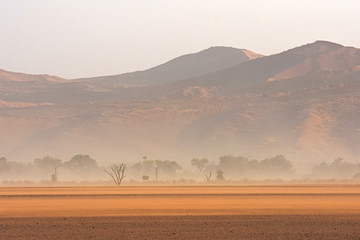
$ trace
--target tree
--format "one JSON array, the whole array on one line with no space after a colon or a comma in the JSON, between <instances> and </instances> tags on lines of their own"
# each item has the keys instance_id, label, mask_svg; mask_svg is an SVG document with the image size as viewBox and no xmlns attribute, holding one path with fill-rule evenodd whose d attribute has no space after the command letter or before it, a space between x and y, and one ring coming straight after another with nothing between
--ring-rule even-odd
<instances>
[{"instance_id":1,"label":"tree","mask_svg":"<svg viewBox=\"0 0 360 240\"><path fill-rule=\"evenodd\" d=\"M205 168L208 163L209 165L209 163L208 159L204 158L201 159L195 158L191 160L191 165L197 168L197 169L199 173L203 171Z\"/></svg>"},{"instance_id":2,"label":"tree","mask_svg":"<svg viewBox=\"0 0 360 240\"><path fill-rule=\"evenodd\" d=\"M97 162L88 155L77 154L68 161L64 163L64 166L69 169L79 171L84 171L96 169L98 168Z\"/></svg>"},{"instance_id":3,"label":"tree","mask_svg":"<svg viewBox=\"0 0 360 240\"><path fill-rule=\"evenodd\" d=\"M313 168L312 172L314 176L322 178L336 178L345 179L349 178L360 171L360 164L351 163L346 161L343 158L339 157L332 161L333 162L329 164L325 162L323 162Z\"/></svg>"},{"instance_id":4,"label":"tree","mask_svg":"<svg viewBox=\"0 0 360 240\"><path fill-rule=\"evenodd\" d=\"M57 168L62 167L62 160L60 159L49 156L46 156L42 158L38 158L34 160L34 166L37 170L46 171L54 171L52 175L51 173L51 182L56 183L58 180Z\"/></svg>"},{"instance_id":5,"label":"tree","mask_svg":"<svg viewBox=\"0 0 360 240\"><path fill-rule=\"evenodd\" d=\"M174 176L175 173L176 175L177 170L181 170L182 168L176 161L162 160L155 160L155 167L156 181L158 181L158 175L159 171L160 171L166 175L169 176Z\"/></svg>"},{"instance_id":6,"label":"tree","mask_svg":"<svg viewBox=\"0 0 360 240\"><path fill-rule=\"evenodd\" d=\"M293 168L292 162L288 160L282 155L275 155L277 156L271 158L267 158L259 162L260 166L261 169L265 169L265 171L278 175L282 174L286 174L293 173L294 169Z\"/></svg>"},{"instance_id":7,"label":"tree","mask_svg":"<svg viewBox=\"0 0 360 240\"><path fill-rule=\"evenodd\" d=\"M219 157L219 163L217 167L219 169L220 169L227 172L226 173L229 178L233 178L246 177L247 175L251 176L253 175L253 171L254 170L249 167L250 163L247 157L240 156L227 155Z\"/></svg>"},{"instance_id":8,"label":"tree","mask_svg":"<svg viewBox=\"0 0 360 240\"><path fill-rule=\"evenodd\" d=\"M131 170L136 173L141 173L140 177L144 175L150 176L154 176L156 182L159 178L160 173L161 174L165 175L165 177L174 176L178 170L181 170L182 168L178 163L174 161L164 160L152 160L148 159L145 157L142 158L145 159L141 162L138 162L133 165L132 164Z\"/></svg>"},{"instance_id":9,"label":"tree","mask_svg":"<svg viewBox=\"0 0 360 240\"><path fill-rule=\"evenodd\" d=\"M5 174L8 170L9 172L9 164L6 158L5 157L1 157L0 160L0 174L4 173Z\"/></svg>"},{"instance_id":10,"label":"tree","mask_svg":"<svg viewBox=\"0 0 360 240\"><path fill-rule=\"evenodd\" d=\"M116 186L120 186L120 185L122 181L126 176L126 164L122 163L120 164L114 164L110 166L110 169L104 169L104 170L113 180Z\"/></svg>"},{"instance_id":11,"label":"tree","mask_svg":"<svg viewBox=\"0 0 360 240\"><path fill-rule=\"evenodd\" d=\"M216 174L217 173L216 179L219 181L221 181L225 180L223 171L221 170L217 170Z\"/></svg>"},{"instance_id":12,"label":"tree","mask_svg":"<svg viewBox=\"0 0 360 240\"><path fill-rule=\"evenodd\" d=\"M219 157L219 163L217 167L219 169L221 169L226 172L227 177L232 178L271 178L288 177L295 172L291 161L287 160L284 156L280 155L276 155L275 157L268 158L259 161L254 159L250 159L246 157L229 155Z\"/></svg>"},{"instance_id":13,"label":"tree","mask_svg":"<svg viewBox=\"0 0 360 240\"><path fill-rule=\"evenodd\" d=\"M177 171L182 169L182 168L176 161L162 160L155 160L156 166L158 166L161 171L167 174L172 175L176 173Z\"/></svg>"},{"instance_id":14,"label":"tree","mask_svg":"<svg viewBox=\"0 0 360 240\"><path fill-rule=\"evenodd\" d=\"M42 158L38 158L34 159L34 166L38 169L45 169L54 168L60 165L62 160L60 159L49 156L46 156Z\"/></svg>"}]
</instances>

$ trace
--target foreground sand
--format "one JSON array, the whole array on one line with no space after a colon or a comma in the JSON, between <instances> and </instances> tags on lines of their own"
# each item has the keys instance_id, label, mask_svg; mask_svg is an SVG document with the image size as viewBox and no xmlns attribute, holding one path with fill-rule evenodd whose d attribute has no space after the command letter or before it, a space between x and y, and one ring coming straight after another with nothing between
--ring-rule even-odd
<instances>
[{"instance_id":1,"label":"foreground sand","mask_svg":"<svg viewBox=\"0 0 360 240\"><path fill-rule=\"evenodd\" d=\"M325 240L360 240L360 216L348 215L273 215L256 215L252 216L242 215L234 216L226 215L218 216L148 216L142 217L138 216L116 217L81 217L59 218L21 218L1 219L0 230L0 240L18 239L20 240L69 239L163 239L218 239L271 240L286 239L293 240L302 239Z\"/></svg>"},{"instance_id":2,"label":"foreground sand","mask_svg":"<svg viewBox=\"0 0 360 240\"><path fill-rule=\"evenodd\" d=\"M206 187L202 186L192 187L129 187L111 188L107 187L41 188L0 188L0 239L162 239L360 239L360 185L328 185L326 186L244 186L230 187L224 186Z\"/></svg>"}]
</instances>

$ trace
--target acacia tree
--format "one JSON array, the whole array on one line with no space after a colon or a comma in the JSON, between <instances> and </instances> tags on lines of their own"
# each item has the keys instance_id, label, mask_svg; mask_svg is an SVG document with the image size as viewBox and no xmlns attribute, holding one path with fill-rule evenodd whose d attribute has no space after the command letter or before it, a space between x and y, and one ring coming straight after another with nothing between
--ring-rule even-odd
<instances>
[{"instance_id":1,"label":"acacia tree","mask_svg":"<svg viewBox=\"0 0 360 240\"><path fill-rule=\"evenodd\" d=\"M113 180L116 186L119 186L124 178L126 177L126 164L122 163L120 164L114 164L110 166L110 169L104 169L104 170Z\"/></svg>"},{"instance_id":2,"label":"acacia tree","mask_svg":"<svg viewBox=\"0 0 360 240\"><path fill-rule=\"evenodd\" d=\"M131 168L131 172L132 171L143 174L140 176L154 176L154 180L157 182L158 181L160 177L164 175L164 178L169 177L173 177L177 172L177 171L182 169L182 168L177 162L168 160L155 160L147 159L147 157L143 157L144 160L140 162L135 163Z\"/></svg>"},{"instance_id":3,"label":"acacia tree","mask_svg":"<svg viewBox=\"0 0 360 240\"><path fill-rule=\"evenodd\" d=\"M209 163L208 159L204 158L201 159L195 158L191 160L191 165L197 168L197 170L199 173L202 172Z\"/></svg>"},{"instance_id":4,"label":"acacia tree","mask_svg":"<svg viewBox=\"0 0 360 240\"><path fill-rule=\"evenodd\" d=\"M224 172L221 170L217 170L216 175L217 173L216 180L221 181L225 180L224 176Z\"/></svg>"},{"instance_id":5,"label":"acacia tree","mask_svg":"<svg viewBox=\"0 0 360 240\"><path fill-rule=\"evenodd\" d=\"M60 159L49 156L46 156L42 158L38 158L34 159L33 164L36 169L37 170L41 172L53 171L53 174L51 174L51 182L56 183L58 180L58 168L62 167L62 160Z\"/></svg>"}]
</instances>

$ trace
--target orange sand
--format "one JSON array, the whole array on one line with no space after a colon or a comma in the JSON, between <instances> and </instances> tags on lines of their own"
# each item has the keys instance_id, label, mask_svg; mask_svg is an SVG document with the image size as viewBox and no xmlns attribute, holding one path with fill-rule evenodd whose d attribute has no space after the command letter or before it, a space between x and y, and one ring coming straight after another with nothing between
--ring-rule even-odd
<instances>
[{"instance_id":1,"label":"orange sand","mask_svg":"<svg viewBox=\"0 0 360 240\"><path fill-rule=\"evenodd\" d=\"M28 217L93 216L114 216L171 215L277 215L346 214L360 214L360 185L326 185L324 186L197 186L191 187L187 186L145 187L32 187L25 188L21 187L0 187L0 217Z\"/></svg>"}]
</instances>

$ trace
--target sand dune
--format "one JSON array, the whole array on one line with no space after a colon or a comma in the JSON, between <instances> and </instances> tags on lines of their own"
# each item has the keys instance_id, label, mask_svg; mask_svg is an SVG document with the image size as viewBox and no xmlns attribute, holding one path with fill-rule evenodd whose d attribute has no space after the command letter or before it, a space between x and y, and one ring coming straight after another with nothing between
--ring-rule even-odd
<instances>
[{"instance_id":1,"label":"sand dune","mask_svg":"<svg viewBox=\"0 0 360 240\"><path fill-rule=\"evenodd\" d=\"M113 162L121 158L133 162L146 155L156 158L170 158L177 161L200 156L216 159L223 154L250 155L258 159L281 153L298 165L305 165L309 168L322 161L330 161L339 156L355 163L360 152L358 147L360 123L358 117L360 113L359 80L360 50L324 41L318 41L273 55L250 60L255 56L244 50L224 47L215 47L196 53L182 56L148 70L119 75L60 82L52 82L42 75L21 75L0 71L0 134L4 140L0 147L0 152L10 160L28 161L46 154L57 156L64 160L78 153L89 154L100 162Z\"/></svg>"}]
</instances>

